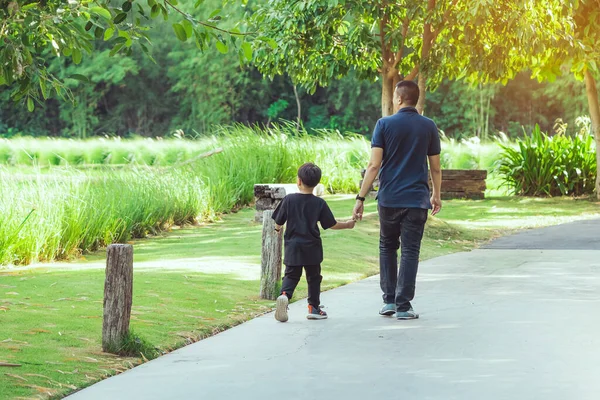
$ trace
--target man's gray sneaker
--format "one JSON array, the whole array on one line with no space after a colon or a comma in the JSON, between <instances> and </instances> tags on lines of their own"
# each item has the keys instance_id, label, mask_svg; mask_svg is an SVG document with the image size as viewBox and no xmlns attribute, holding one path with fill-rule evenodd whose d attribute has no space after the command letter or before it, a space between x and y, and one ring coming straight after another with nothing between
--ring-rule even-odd
<instances>
[{"instance_id":1,"label":"man's gray sneaker","mask_svg":"<svg viewBox=\"0 0 600 400\"><path fill-rule=\"evenodd\" d=\"M276 305L275 318L277 321L284 322L288 321L288 308L289 300L285 293L283 293L278 297L276 301Z\"/></svg>"},{"instance_id":2,"label":"man's gray sneaker","mask_svg":"<svg viewBox=\"0 0 600 400\"><path fill-rule=\"evenodd\" d=\"M379 312L380 315L388 316L392 316L395 312L396 307L395 304L384 304L384 305Z\"/></svg>"},{"instance_id":3,"label":"man's gray sneaker","mask_svg":"<svg viewBox=\"0 0 600 400\"><path fill-rule=\"evenodd\" d=\"M407 311L403 312L396 312L396 318L399 320L404 320L417 319L419 318L419 314L417 314L412 308Z\"/></svg>"}]
</instances>

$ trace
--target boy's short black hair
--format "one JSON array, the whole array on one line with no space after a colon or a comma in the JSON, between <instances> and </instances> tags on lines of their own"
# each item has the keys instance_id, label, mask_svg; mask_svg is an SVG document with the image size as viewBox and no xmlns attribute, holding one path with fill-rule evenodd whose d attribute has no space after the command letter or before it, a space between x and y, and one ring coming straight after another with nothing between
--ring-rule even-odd
<instances>
[{"instance_id":1,"label":"boy's short black hair","mask_svg":"<svg viewBox=\"0 0 600 400\"><path fill-rule=\"evenodd\" d=\"M304 185L308 187L316 187L319 183L322 175L321 170L318 166L313 163L305 163L299 168L298 172L298 176Z\"/></svg>"}]
</instances>

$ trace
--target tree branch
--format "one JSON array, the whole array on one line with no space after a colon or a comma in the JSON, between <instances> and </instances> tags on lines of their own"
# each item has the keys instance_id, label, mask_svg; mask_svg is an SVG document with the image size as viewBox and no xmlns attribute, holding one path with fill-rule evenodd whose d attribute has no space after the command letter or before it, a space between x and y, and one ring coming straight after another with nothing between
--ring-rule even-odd
<instances>
[{"instance_id":1,"label":"tree branch","mask_svg":"<svg viewBox=\"0 0 600 400\"><path fill-rule=\"evenodd\" d=\"M449 7L448 8L444 13L442 19L439 26L433 32L432 42L435 42L439 34L444 28L445 26L451 11L456 5L458 2L458 0L453 0Z\"/></svg>"},{"instance_id":2,"label":"tree branch","mask_svg":"<svg viewBox=\"0 0 600 400\"><path fill-rule=\"evenodd\" d=\"M198 24L220 32L226 33L230 35L243 36L247 36L255 34L255 32L234 32L224 29L218 27L207 23L202 21L197 20L194 18L191 19ZM168 0L165 0L165 3L169 5L173 9L177 12L181 14L188 19L190 18L190 15L184 12L178 8Z\"/></svg>"},{"instance_id":3,"label":"tree branch","mask_svg":"<svg viewBox=\"0 0 600 400\"><path fill-rule=\"evenodd\" d=\"M402 41L400 45L400 47L397 53L396 53L394 65L393 66L395 70L402 59L404 52L404 47L405 39L408 33L408 30L410 21L408 17L408 15L403 22L402 33Z\"/></svg>"},{"instance_id":4,"label":"tree branch","mask_svg":"<svg viewBox=\"0 0 600 400\"><path fill-rule=\"evenodd\" d=\"M410 73L405 78L404 76L404 80L414 80L418 74L419 72L419 65L416 65Z\"/></svg>"},{"instance_id":5,"label":"tree branch","mask_svg":"<svg viewBox=\"0 0 600 400\"><path fill-rule=\"evenodd\" d=\"M385 38L385 28L387 25L388 16L384 12L384 15L380 22L380 35L379 33L382 52L382 57L384 65L384 69L385 71L385 67L389 66L389 51L387 45L386 47Z\"/></svg>"}]
</instances>

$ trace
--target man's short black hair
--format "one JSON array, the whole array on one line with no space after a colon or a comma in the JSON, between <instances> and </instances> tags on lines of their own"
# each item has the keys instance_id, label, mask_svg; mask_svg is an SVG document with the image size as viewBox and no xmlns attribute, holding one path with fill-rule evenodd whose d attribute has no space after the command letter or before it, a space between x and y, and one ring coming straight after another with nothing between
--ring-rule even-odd
<instances>
[{"instance_id":1,"label":"man's short black hair","mask_svg":"<svg viewBox=\"0 0 600 400\"><path fill-rule=\"evenodd\" d=\"M322 175L321 170L318 166L313 163L305 163L299 168L298 172L298 176L304 185L310 188L316 187L319 183Z\"/></svg>"},{"instance_id":2,"label":"man's short black hair","mask_svg":"<svg viewBox=\"0 0 600 400\"><path fill-rule=\"evenodd\" d=\"M396 88L398 95L402 98L403 102L410 106L416 106L418 102L420 93L419 89L418 84L413 81L408 80L406 81L401 81L397 83Z\"/></svg>"}]
</instances>

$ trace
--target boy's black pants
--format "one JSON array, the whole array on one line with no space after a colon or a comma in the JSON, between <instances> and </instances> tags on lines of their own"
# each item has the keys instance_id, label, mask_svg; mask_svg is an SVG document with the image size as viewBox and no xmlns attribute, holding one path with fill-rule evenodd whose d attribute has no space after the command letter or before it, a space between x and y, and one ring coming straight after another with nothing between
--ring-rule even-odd
<instances>
[{"instance_id":1,"label":"boy's black pants","mask_svg":"<svg viewBox=\"0 0 600 400\"><path fill-rule=\"evenodd\" d=\"M306 277L308 285L308 304L318 309L320 304L320 288L322 280L321 269L321 265L305 265L304 268L306 272ZM281 293L285 292L288 298L291 299L294 291L296 288L301 278L303 266L292 266L286 265L285 273L282 284Z\"/></svg>"}]
</instances>

